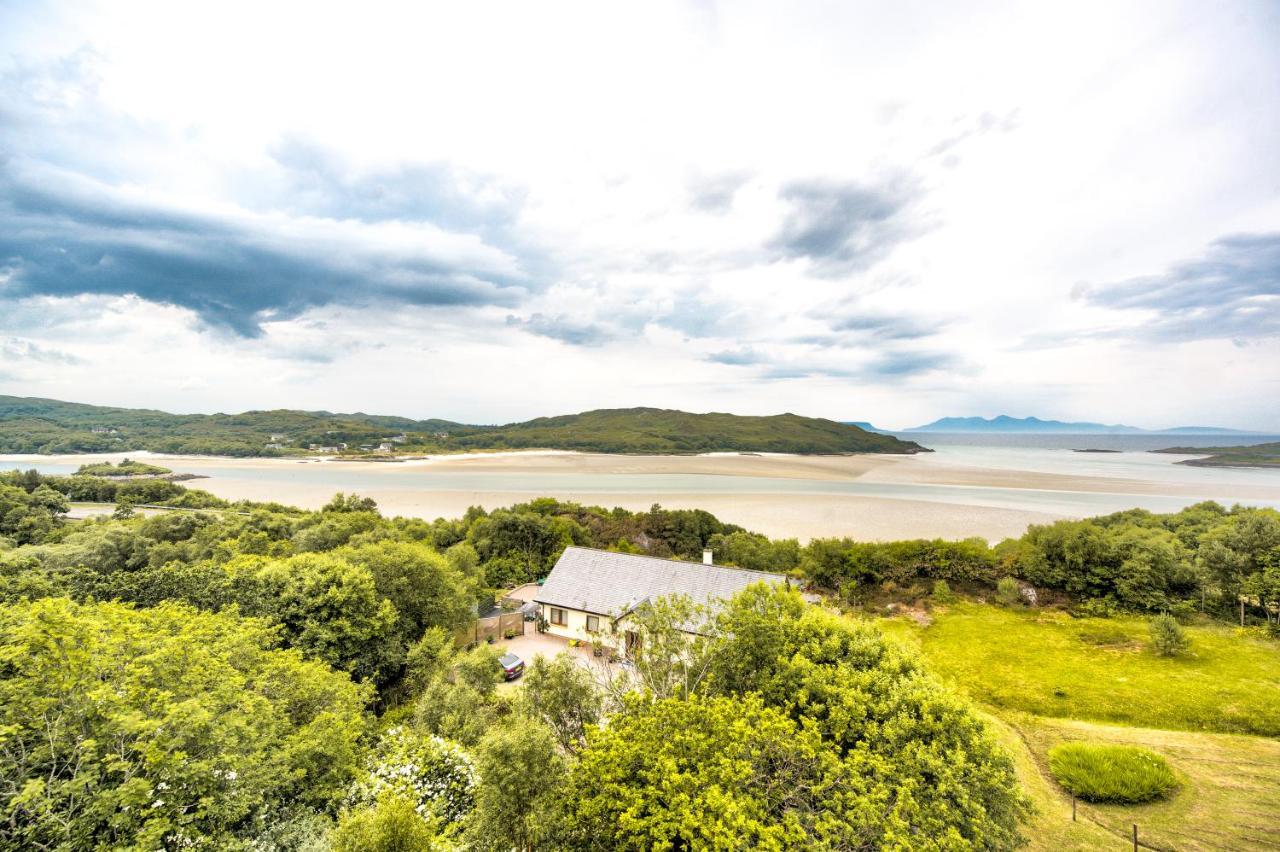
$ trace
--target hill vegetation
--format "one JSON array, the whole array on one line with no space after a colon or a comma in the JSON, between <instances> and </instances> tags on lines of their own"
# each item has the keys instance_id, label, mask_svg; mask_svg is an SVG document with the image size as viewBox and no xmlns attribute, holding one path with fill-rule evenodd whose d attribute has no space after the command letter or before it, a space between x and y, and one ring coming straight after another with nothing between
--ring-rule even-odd
<instances>
[{"instance_id":1,"label":"hill vegetation","mask_svg":"<svg viewBox=\"0 0 1280 852\"><path fill-rule=\"evenodd\" d=\"M1174 447L1153 451L1162 453L1195 455L1199 457L1178 462L1185 465L1207 467L1280 467L1280 442L1271 442L1245 446L1219 447Z\"/></svg>"},{"instance_id":2,"label":"hill vegetation","mask_svg":"<svg viewBox=\"0 0 1280 852\"><path fill-rule=\"evenodd\" d=\"M282 410L206 415L176 415L154 410L112 408L42 399L0 396L0 453L78 453L148 451L160 453L241 456L277 456L302 454L315 447L331 453L371 454L388 441L397 453L541 448L613 453L687 454L722 451L828 454L851 453L910 453L924 451L918 444L832 421L787 414L760 418L719 413L699 414L648 408L601 410L497 426L466 425L444 420L418 420L389 416Z\"/></svg>"},{"instance_id":3,"label":"hill vegetation","mask_svg":"<svg viewBox=\"0 0 1280 852\"><path fill-rule=\"evenodd\" d=\"M1205 503L1171 515L1132 512L1038 527L993 549L981 540L888 542L770 540L696 510L610 510L548 499L436 521L382 517L371 500L339 494L320 511L218 499L167 480L0 473L0 656L0 801L0 848L250 848L290 850L693 848L914 848L918 836L953 839L939 848L1014 848L1025 834L1036 848L1106 848L1135 820L1155 839L1216 830L1231 838L1273 837L1260 814L1273 813L1278 760L1272 741L1242 734L1275 734L1280 661L1270 630L1280 606L1280 513ZM497 646L455 649L452 635L501 589L544 576L569 544L696 560L707 547L725 564L787 572L826 594L826 612L784 588L753 587L707 621L705 635L686 641L672 626L689 621L689 604L659 599L633 615L644 638L622 678L589 673L570 659L530 664L523 687L501 690ZM1074 739L1153 748L1186 785L1136 815L1115 804L1091 804L1078 825L1046 767L1049 748ZM1161 610L1183 618L1190 647L1175 658L1155 653L1146 624ZM1133 728L1074 732L1050 717L1072 717L1194 730L1181 736ZM67 522L68 498L117 500L114 518ZM1221 756L1255 756L1257 783L1221 786ZM130 506L143 502L192 507L141 517ZM868 619L889 601L918 619ZM1014 587L1003 605L984 604L998 584ZM1227 625L1245 601L1248 629Z\"/></svg>"}]
</instances>

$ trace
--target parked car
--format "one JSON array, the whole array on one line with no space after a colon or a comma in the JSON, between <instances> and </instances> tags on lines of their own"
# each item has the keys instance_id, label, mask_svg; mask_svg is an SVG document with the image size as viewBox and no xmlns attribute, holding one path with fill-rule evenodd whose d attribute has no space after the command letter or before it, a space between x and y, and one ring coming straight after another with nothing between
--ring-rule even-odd
<instances>
[{"instance_id":1,"label":"parked car","mask_svg":"<svg viewBox=\"0 0 1280 852\"><path fill-rule=\"evenodd\" d=\"M508 653L500 656L499 661L503 668L505 679L509 681L520 677L523 673L525 666L524 661L518 656L512 653Z\"/></svg>"}]
</instances>

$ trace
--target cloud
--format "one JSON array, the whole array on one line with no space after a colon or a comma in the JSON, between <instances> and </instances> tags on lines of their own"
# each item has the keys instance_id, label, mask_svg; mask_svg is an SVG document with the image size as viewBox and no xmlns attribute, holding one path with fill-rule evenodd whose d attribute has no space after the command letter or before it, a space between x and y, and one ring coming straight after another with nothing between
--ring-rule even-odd
<instances>
[{"instance_id":1,"label":"cloud","mask_svg":"<svg viewBox=\"0 0 1280 852\"><path fill-rule=\"evenodd\" d=\"M548 316L540 313L534 313L526 319L511 315L506 318L507 326L521 329L533 334L577 346L599 346L615 338L617 334L603 326L595 323L572 318L565 315Z\"/></svg>"},{"instance_id":2,"label":"cloud","mask_svg":"<svg viewBox=\"0 0 1280 852\"><path fill-rule=\"evenodd\" d=\"M0 255L7 270L5 296L100 294L128 294L193 310L204 322L250 337L260 335L262 321L291 318L310 308L333 303L358 305L382 302L417 305L513 305L534 285L517 259L472 234L450 232L427 222L363 222L356 220L255 212L231 205L192 206L36 162L12 160L0 165Z\"/></svg>"},{"instance_id":3,"label":"cloud","mask_svg":"<svg viewBox=\"0 0 1280 852\"><path fill-rule=\"evenodd\" d=\"M1111 309L1148 311L1155 315L1144 321L1136 333L1145 338L1166 341L1229 339L1240 341L1280 336L1280 233L1229 235L1213 242L1199 258L1178 263L1163 274L1138 278L1096 288L1083 288L1076 293L1090 304ZM1114 334L1133 334L1130 330Z\"/></svg>"},{"instance_id":4,"label":"cloud","mask_svg":"<svg viewBox=\"0 0 1280 852\"><path fill-rule=\"evenodd\" d=\"M750 347L743 347L738 349L721 351L707 355L706 360L715 363L738 366L754 365L762 363L766 360L764 356Z\"/></svg>"},{"instance_id":5,"label":"cloud","mask_svg":"<svg viewBox=\"0 0 1280 852\"><path fill-rule=\"evenodd\" d=\"M779 196L789 207L781 228L768 246L785 259L809 259L814 273L827 278L865 270L886 256L892 248L915 233L917 228L908 221L908 212L917 194L903 181L877 186L862 183L813 179L785 184Z\"/></svg>"},{"instance_id":6,"label":"cloud","mask_svg":"<svg viewBox=\"0 0 1280 852\"><path fill-rule=\"evenodd\" d=\"M390 220L431 222L441 227L480 232L490 236L506 236L526 200L525 188L504 182L494 176L475 173L448 162L404 163L367 169L356 168L337 153L296 135L274 147L270 154L282 172L283 186L275 191L289 209L299 213L339 219L353 218L368 222L381 222Z\"/></svg>"},{"instance_id":7,"label":"cloud","mask_svg":"<svg viewBox=\"0 0 1280 852\"><path fill-rule=\"evenodd\" d=\"M0 361L7 363L22 361L44 364L76 365L83 363L82 359L71 353L43 346L19 337L0 338Z\"/></svg>"},{"instance_id":8,"label":"cloud","mask_svg":"<svg viewBox=\"0 0 1280 852\"><path fill-rule=\"evenodd\" d=\"M743 172L718 175L701 177L690 182L688 188L691 204L697 209L707 213L722 214L730 210L737 192L751 177Z\"/></svg>"}]
</instances>

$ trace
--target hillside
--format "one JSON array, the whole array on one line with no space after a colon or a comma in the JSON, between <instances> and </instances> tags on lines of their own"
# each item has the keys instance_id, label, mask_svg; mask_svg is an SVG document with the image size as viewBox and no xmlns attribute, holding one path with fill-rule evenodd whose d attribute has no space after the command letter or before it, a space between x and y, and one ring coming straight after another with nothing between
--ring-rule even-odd
<instances>
[{"instance_id":1,"label":"hillside","mask_svg":"<svg viewBox=\"0 0 1280 852\"><path fill-rule=\"evenodd\" d=\"M479 448L524 448L545 447L606 452L679 454L728 451L828 454L869 452L898 454L925 451L920 445L837 422L788 414L769 416L742 416L723 413L694 414L675 410L636 408L595 410L574 415L544 418L494 428L456 439L459 446Z\"/></svg>"},{"instance_id":2,"label":"hillside","mask_svg":"<svg viewBox=\"0 0 1280 852\"><path fill-rule=\"evenodd\" d=\"M1152 452L1194 455L1202 457L1177 462L1180 464L1203 467L1260 467L1273 468L1280 467L1280 441L1246 446L1226 447L1175 447L1157 450Z\"/></svg>"},{"instance_id":3,"label":"hillside","mask_svg":"<svg viewBox=\"0 0 1280 852\"><path fill-rule=\"evenodd\" d=\"M717 451L774 452L823 454L865 452L912 453L924 450L918 444L834 422L788 414L766 417L747 417L728 414L699 414L646 408L603 410L497 426L466 425L439 419L418 420L393 416L286 410L252 411L239 414L177 415L155 410L95 406L44 399L0 396L0 453L151 452L243 456L301 455L313 444L329 448L346 444L349 452L376 451L378 445L395 437L396 452L442 452L487 449L551 448L601 452L678 454Z\"/></svg>"}]
</instances>

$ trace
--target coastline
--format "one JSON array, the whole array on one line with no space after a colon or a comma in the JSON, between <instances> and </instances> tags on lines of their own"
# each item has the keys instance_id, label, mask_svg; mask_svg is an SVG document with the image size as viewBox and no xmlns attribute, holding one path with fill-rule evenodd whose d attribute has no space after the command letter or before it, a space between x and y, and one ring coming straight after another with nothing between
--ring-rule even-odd
<instances>
[{"instance_id":1,"label":"coastline","mask_svg":"<svg viewBox=\"0 0 1280 852\"><path fill-rule=\"evenodd\" d=\"M353 464L332 459L236 458L129 453L130 458L158 461L178 472L204 476L193 486L229 500L245 499L318 509L339 490L373 497L385 514L425 518L456 517L475 504L491 510L543 496L640 511L655 503L671 508L706 509L725 521L776 537L849 537L874 539L983 537L991 541L1021 534L1029 524L1100 514L1141 505L1155 509L1207 499L1253 501L1280 506L1280 477L1258 476L1239 477L1176 464L1180 457L1164 455L1152 466L1150 454L1053 454L945 452L914 455L873 454L829 456L718 453L693 456L606 455L555 450L514 450L417 457L394 464ZM55 473L112 456L0 456L0 469L36 467Z\"/></svg>"}]
</instances>

